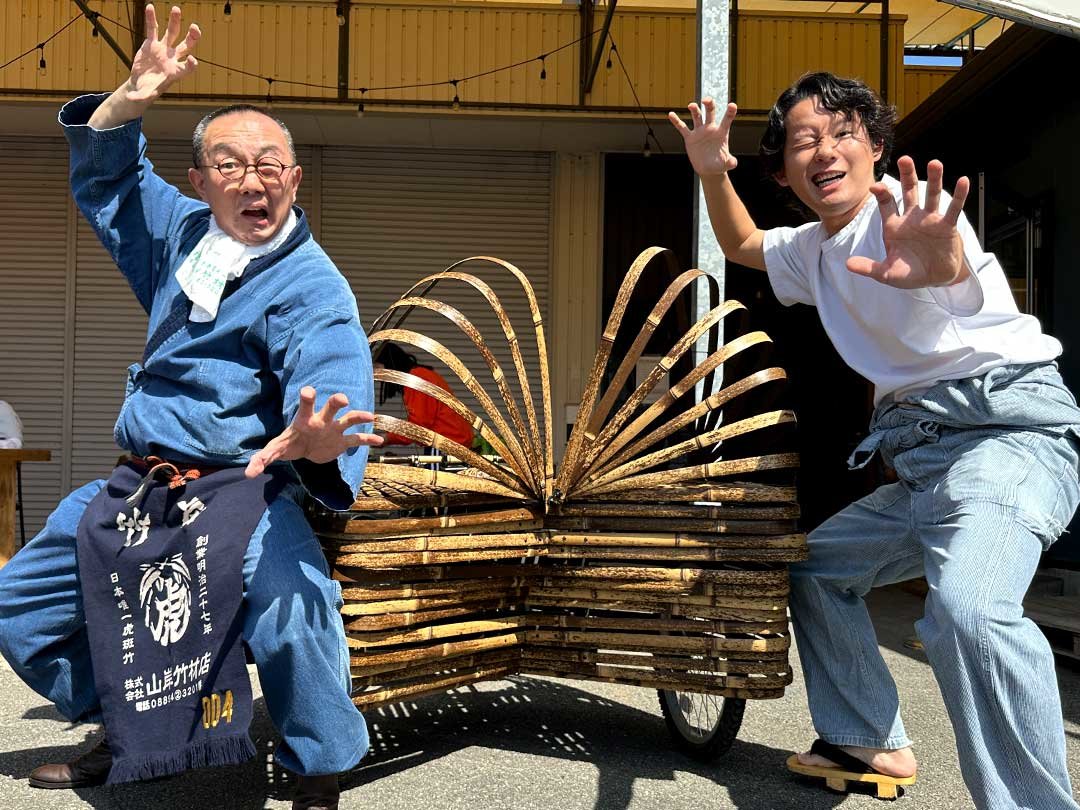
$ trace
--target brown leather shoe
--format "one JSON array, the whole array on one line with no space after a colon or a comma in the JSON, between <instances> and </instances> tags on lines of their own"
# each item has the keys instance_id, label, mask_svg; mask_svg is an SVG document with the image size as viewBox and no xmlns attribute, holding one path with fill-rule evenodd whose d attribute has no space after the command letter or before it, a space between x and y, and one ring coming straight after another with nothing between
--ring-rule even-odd
<instances>
[{"instance_id":1,"label":"brown leather shoe","mask_svg":"<svg viewBox=\"0 0 1080 810\"><path fill-rule=\"evenodd\" d=\"M46 789L70 789L97 786L105 783L112 765L112 755L108 740L104 736L96 746L69 763L59 764L45 764L32 771L29 778L29 783L32 787Z\"/></svg>"},{"instance_id":2,"label":"brown leather shoe","mask_svg":"<svg viewBox=\"0 0 1080 810\"><path fill-rule=\"evenodd\" d=\"M329 775L307 776L298 775L292 810L338 810L339 806L340 789L337 774Z\"/></svg>"}]
</instances>

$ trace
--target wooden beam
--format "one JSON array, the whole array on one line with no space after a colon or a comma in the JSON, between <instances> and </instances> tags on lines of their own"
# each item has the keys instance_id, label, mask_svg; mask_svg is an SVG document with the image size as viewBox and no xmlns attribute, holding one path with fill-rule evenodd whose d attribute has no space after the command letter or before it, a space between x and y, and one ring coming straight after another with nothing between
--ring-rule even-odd
<instances>
[{"instance_id":1,"label":"wooden beam","mask_svg":"<svg viewBox=\"0 0 1080 810\"><path fill-rule=\"evenodd\" d=\"M94 29L116 54L126 68L130 69L132 65L132 59L126 54L118 43L100 23L98 18L100 13L89 8L84 0L73 0L73 2L82 12L91 23Z\"/></svg>"}]
</instances>

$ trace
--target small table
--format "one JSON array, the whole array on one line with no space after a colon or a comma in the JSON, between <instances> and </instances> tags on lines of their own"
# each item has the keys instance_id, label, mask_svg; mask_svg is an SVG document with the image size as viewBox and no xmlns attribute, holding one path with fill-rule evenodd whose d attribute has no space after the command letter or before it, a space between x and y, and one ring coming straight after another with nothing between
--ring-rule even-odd
<instances>
[{"instance_id":1,"label":"small table","mask_svg":"<svg viewBox=\"0 0 1080 810\"><path fill-rule=\"evenodd\" d=\"M27 449L0 449L0 568L18 551L15 541L17 486L17 464L26 461L51 461L51 452L47 450Z\"/></svg>"}]
</instances>

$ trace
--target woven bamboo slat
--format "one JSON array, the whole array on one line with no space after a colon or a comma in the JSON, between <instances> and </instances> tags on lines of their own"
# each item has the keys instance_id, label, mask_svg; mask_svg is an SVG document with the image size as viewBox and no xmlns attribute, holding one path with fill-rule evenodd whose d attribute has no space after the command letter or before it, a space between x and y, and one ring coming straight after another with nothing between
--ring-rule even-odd
<instances>
[{"instance_id":1,"label":"woven bamboo slat","mask_svg":"<svg viewBox=\"0 0 1080 810\"><path fill-rule=\"evenodd\" d=\"M374 355L385 340L402 343L446 366L475 403L470 407L452 393L410 373L383 368L374 378L424 393L466 420L495 453L484 455L425 426L379 413L375 429L389 430L435 450L409 457L370 458L364 482L348 514L312 516L336 578L341 582L356 706L373 708L519 672L748 698L778 698L790 682L787 565L807 556L792 473L799 460L789 444L793 413L756 405L787 379L782 368L764 368L714 386L724 365L769 343L765 333L749 332L721 344L719 325L742 304L720 300L718 283L700 270L679 271L670 252L651 247L635 260L619 289L578 405L578 416L560 463L556 465L546 339L540 305L523 272L493 257L473 257L420 280L379 317L369 332ZM470 361L405 322L421 311L427 319L442 319L474 349ZM510 273L528 306L508 306L490 278ZM658 300L640 301L640 279L666 271ZM477 313L495 313L501 334L480 334ZM709 305L697 320L686 316L693 294ZM724 411L737 399L743 418L724 420ZM646 350L661 358L637 375ZM688 359L702 341L708 347L698 361ZM656 346L661 334L676 335L664 346ZM443 299L443 291L453 287L454 304ZM542 417L533 403L539 390Z\"/></svg>"}]
</instances>

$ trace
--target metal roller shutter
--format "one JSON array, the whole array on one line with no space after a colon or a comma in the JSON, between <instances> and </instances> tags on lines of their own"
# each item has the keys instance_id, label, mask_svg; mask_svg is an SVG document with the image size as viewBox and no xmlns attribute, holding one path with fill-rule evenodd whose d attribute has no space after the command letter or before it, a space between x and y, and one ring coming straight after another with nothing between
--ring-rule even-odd
<instances>
[{"instance_id":1,"label":"metal roller shutter","mask_svg":"<svg viewBox=\"0 0 1080 810\"><path fill-rule=\"evenodd\" d=\"M416 281L470 255L490 255L509 261L523 271L534 286L542 315L548 321L549 258L552 161L550 153L452 150L392 150L330 147L323 149L321 215L323 245L353 287L365 328ZM488 265L473 264L463 268L491 284L509 312L530 372L530 384L539 419L541 415L537 364L527 303L514 277ZM476 325L511 380L510 389L519 397L516 379L498 320L475 291L463 284L444 282L433 295L463 311ZM415 309L405 326L427 333L467 362L479 356L470 341L450 321L433 313ZM404 347L417 354L419 361L433 366L450 382L456 394L479 414L479 406L453 374L432 356ZM388 414L400 414L400 397L377 409ZM496 403L502 403L494 383L480 379Z\"/></svg>"},{"instance_id":2,"label":"metal roller shutter","mask_svg":"<svg viewBox=\"0 0 1080 810\"><path fill-rule=\"evenodd\" d=\"M26 530L28 538L38 531L60 498L64 457L65 356L68 209L66 142L57 138L0 138L0 208L4 219L0 234L0 398L10 403L24 423L24 447L52 450L52 462L22 465Z\"/></svg>"}]
</instances>

